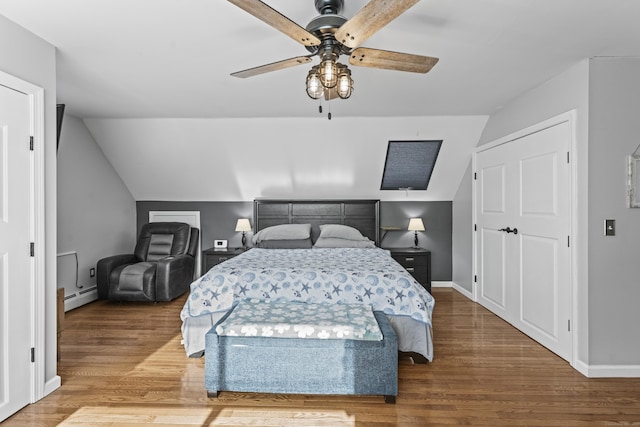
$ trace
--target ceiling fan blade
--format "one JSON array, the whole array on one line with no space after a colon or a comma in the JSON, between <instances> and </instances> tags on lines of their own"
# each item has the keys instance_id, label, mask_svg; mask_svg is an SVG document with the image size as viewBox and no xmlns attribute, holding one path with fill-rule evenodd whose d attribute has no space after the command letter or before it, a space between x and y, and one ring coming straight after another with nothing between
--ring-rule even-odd
<instances>
[{"instance_id":1,"label":"ceiling fan blade","mask_svg":"<svg viewBox=\"0 0 640 427\"><path fill-rule=\"evenodd\" d=\"M231 72L231 76L242 78L252 77L258 75L291 67L299 65L305 64L311 61L311 57L307 56L299 56L296 57L280 61L264 65L248 69L232 73Z\"/></svg>"},{"instance_id":2,"label":"ceiling fan blade","mask_svg":"<svg viewBox=\"0 0 640 427\"><path fill-rule=\"evenodd\" d=\"M298 42L306 46L317 46L322 42L314 35L288 18L261 1L257 0L227 0L237 6Z\"/></svg>"},{"instance_id":3,"label":"ceiling fan blade","mask_svg":"<svg viewBox=\"0 0 640 427\"><path fill-rule=\"evenodd\" d=\"M367 39L383 27L396 18L420 0L372 0L355 15L341 26L335 33L336 40L350 48L354 48L360 45Z\"/></svg>"},{"instance_id":4,"label":"ceiling fan blade","mask_svg":"<svg viewBox=\"0 0 640 427\"><path fill-rule=\"evenodd\" d=\"M351 54L349 61L351 65L400 71L420 73L428 73L439 60L439 58L403 53L369 48L357 48Z\"/></svg>"}]
</instances>

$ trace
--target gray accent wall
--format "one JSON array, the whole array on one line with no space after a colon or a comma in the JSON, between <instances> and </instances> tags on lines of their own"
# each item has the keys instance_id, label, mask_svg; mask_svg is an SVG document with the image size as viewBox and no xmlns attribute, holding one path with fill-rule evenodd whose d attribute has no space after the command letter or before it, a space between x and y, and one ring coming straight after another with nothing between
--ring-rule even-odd
<instances>
[{"instance_id":1,"label":"gray accent wall","mask_svg":"<svg viewBox=\"0 0 640 427\"><path fill-rule=\"evenodd\" d=\"M419 246L431 251L432 281L443 281L450 282L452 278L452 230L451 213L452 205L450 201L426 202L380 202L380 225L401 227L400 231L389 231L382 242L381 247L392 248L412 247L414 243L414 232L407 230L409 218L416 217L422 218L425 228L425 232L418 232Z\"/></svg>"},{"instance_id":2,"label":"gray accent wall","mask_svg":"<svg viewBox=\"0 0 640 427\"><path fill-rule=\"evenodd\" d=\"M427 231L418 233L420 246L432 251L432 281L451 281L451 202L380 202L380 226L398 226L404 230L388 232L382 243L382 247L412 247L414 234L406 229L410 217L422 217ZM137 227L138 231L148 220L150 211L200 211L202 234L202 250L212 248L214 239L227 239L230 247L241 247L241 234L234 231L237 218L250 218L253 226L253 202L180 202L158 201L137 201ZM250 246L250 232L248 238Z\"/></svg>"},{"instance_id":3,"label":"gray accent wall","mask_svg":"<svg viewBox=\"0 0 640 427\"><path fill-rule=\"evenodd\" d=\"M57 158L58 207L58 239L57 244L58 254L76 250L78 258L78 285L86 288L96 285L96 277L90 278L89 268L95 268L98 260L108 256L124 253L132 253L136 239L135 219L136 207L133 197L104 155L82 120L71 115L64 116ZM65 296L78 292L74 284L62 283L65 287Z\"/></svg>"},{"instance_id":4,"label":"gray accent wall","mask_svg":"<svg viewBox=\"0 0 640 427\"><path fill-rule=\"evenodd\" d=\"M144 224L149 221L149 211L199 211L201 226L201 250L212 248L214 240L228 240L228 247L241 247L241 233L235 231L236 222L238 218L250 218L253 227L253 202L214 202L204 201L200 202L148 201L137 201L137 227L138 233ZM251 245L251 233L248 233L247 238L248 247Z\"/></svg>"},{"instance_id":5,"label":"gray accent wall","mask_svg":"<svg viewBox=\"0 0 640 427\"><path fill-rule=\"evenodd\" d=\"M45 246L44 274L45 282L44 322L45 326L45 364L44 368L45 394L51 392L57 378L56 343L56 290L55 286L56 270L56 72L55 47L47 42L0 15L0 70L44 89L44 157L45 242L39 242Z\"/></svg>"}]
</instances>

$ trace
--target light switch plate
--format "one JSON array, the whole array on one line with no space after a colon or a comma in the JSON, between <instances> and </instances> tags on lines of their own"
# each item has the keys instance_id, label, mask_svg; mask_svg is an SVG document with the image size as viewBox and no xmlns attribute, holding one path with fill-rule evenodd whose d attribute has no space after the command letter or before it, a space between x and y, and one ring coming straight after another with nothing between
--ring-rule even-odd
<instances>
[{"instance_id":1,"label":"light switch plate","mask_svg":"<svg viewBox=\"0 0 640 427\"><path fill-rule=\"evenodd\" d=\"M605 222L605 236L615 236L615 220L613 219L606 219Z\"/></svg>"}]
</instances>

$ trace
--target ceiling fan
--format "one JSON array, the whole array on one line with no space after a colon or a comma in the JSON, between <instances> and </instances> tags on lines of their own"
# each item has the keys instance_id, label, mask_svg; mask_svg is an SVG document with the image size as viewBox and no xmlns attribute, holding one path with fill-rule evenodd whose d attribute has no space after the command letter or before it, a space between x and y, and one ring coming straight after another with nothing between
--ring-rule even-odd
<instances>
[{"instance_id":1,"label":"ceiling fan","mask_svg":"<svg viewBox=\"0 0 640 427\"><path fill-rule=\"evenodd\" d=\"M234 77L246 78L311 62L313 56L320 56L320 64L312 67L307 76L306 82L307 94L315 100L323 96L328 100L336 98L348 99L353 89L353 82L349 68L337 61L341 55L348 55L350 65L418 73L428 73L438 61L439 58L362 47L358 47L372 35L419 1L420 0L371 0L349 20L340 15L345 0L314 0L316 9L320 15L311 20L307 26L303 28L260 0L228 0L237 6L305 46L310 54L291 58L268 64L232 73Z\"/></svg>"}]
</instances>

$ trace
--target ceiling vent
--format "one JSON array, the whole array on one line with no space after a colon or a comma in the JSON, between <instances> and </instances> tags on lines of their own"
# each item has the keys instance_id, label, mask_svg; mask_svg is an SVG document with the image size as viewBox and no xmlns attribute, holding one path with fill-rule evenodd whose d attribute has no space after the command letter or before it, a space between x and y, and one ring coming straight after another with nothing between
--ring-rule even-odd
<instances>
[{"instance_id":1,"label":"ceiling vent","mask_svg":"<svg viewBox=\"0 0 640 427\"><path fill-rule=\"evenodd\" d=\"M438 155L443 140L429 140L427 141L389 141L381 185L381 190L426 190L428 186Z\"/></svg>"}]
</instances>

